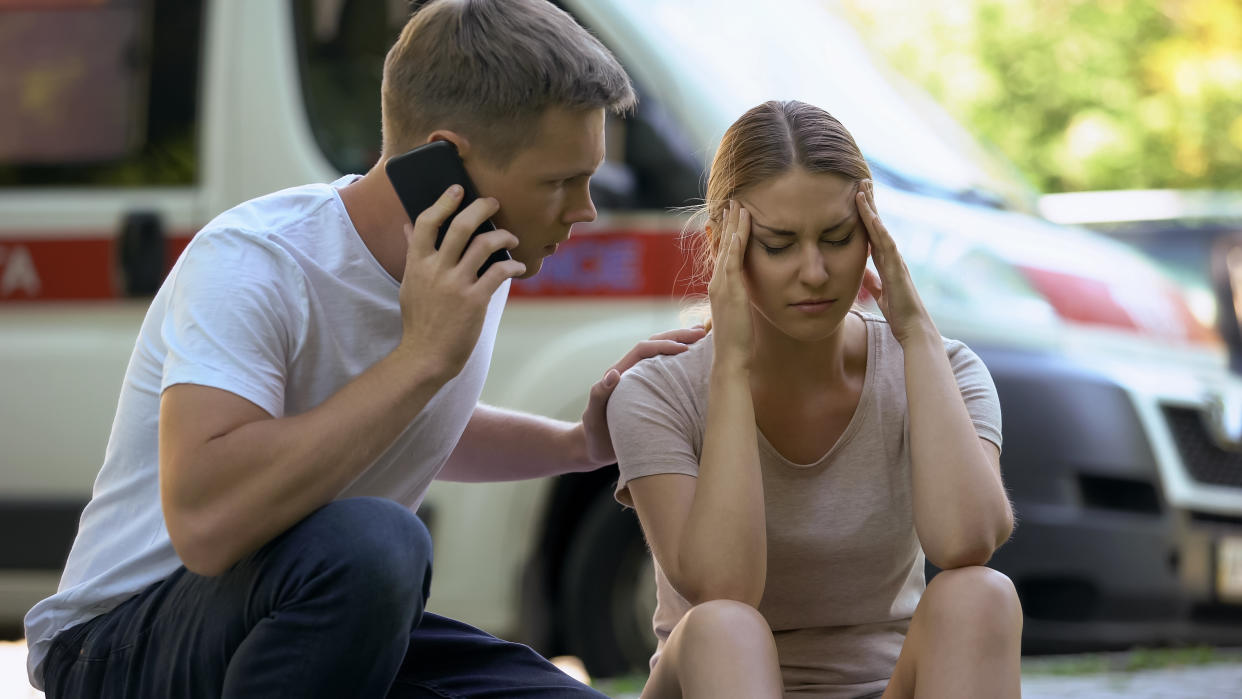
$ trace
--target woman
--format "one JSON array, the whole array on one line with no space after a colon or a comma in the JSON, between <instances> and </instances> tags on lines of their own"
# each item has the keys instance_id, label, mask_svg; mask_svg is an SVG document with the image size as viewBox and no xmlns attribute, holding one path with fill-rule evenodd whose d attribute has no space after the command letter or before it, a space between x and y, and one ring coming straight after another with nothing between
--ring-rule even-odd
<instances>
[{"instance_id":1,"label":"woman","mask_svg":"<svg viewBox=\"0 0 1242 699\"><path fill-rule=\"evenodd\" d=\"M941 337L918 297L907 269L876 211L868 166L844 126L821 109L799 102L768 102L748 111L725 132L708 181L706 244L714 263L709 287L711 333L683 354L646 360L624 374L607 412L620 466L618 501L636 508L657 565L658 605L654 623L659 642L643 697L914 697L1019 697L1021 610L1010 580L983 565L1012 532L1013 516L999 472L1000 414L994 386L982 362L964 344ZM876 299L883 318L850 308L862 286ZM924 557L944 571L925 585ZM879 275L865 267L870 254Z\"/></svg>"}]
</instances>

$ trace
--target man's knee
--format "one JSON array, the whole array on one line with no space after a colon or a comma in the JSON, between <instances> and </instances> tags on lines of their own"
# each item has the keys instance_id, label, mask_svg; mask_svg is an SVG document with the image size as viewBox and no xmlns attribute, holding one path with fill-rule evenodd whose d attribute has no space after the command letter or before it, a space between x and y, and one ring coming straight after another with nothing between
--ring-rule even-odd
<instances>
[{"instance_id":1,"label":"man's knee","mask_svg":"<svg viewBox=\"0 0 1242 699\"><path fill-rule=\"evenodd\" d=\"M370 497L361 497L335 501L324 506L307 518L303 534L312 538L323 562L380 594L388 587L399 596L422 591L425 598L432 558L432 544L429 532L420 519L406 507L387 499Z\"/></svg>"}]
</instances>

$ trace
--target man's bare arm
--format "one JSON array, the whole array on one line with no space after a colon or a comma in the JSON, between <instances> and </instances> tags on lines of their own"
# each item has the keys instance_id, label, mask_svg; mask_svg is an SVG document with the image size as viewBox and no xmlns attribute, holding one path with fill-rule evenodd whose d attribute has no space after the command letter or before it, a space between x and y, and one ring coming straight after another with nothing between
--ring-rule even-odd
<instances>
[{"instance_id":1,"label":"man's bare arm","mask_svg":"<svg viewBox=\"0 0 1242 699\"><path fill-rule=\"evenodd\" d=\"M638 344L620 360L606 371L602 379L590 389L588 404L580 422L572 423L484 405L477 406L459 443L437 478L441 480L475 482L519 480L591 470L614 463L616 459L606 423L606 404L622 374L642 359L663 354L678 354L703 337L703 328L695 327L664 332Z\"/></svg>"},{"instance_id":2,"label":"man's bare arm","mask_svg":"<svg viewBox=\"0 0 1242 699\"><path fill-rule=\"evenodd\" d=\"M440 223L454 211L461 194L447 193L412 226L406 226L407 254L401 290L403 337L397 348L317 407L302 414L276 419L256 405L227 391L195 385L175 385L165 390L161 402L159 447L161 502L172 544L188 569L204 575L217 575L332 499L394 441L440 388L461 369L477 341L491 297L504 279L522 274L525 265L514 260L496 264L480 279L475 272L494 251L517 244L513 234L499 229L470 240L469 233L497 210L495 199L479 199L457 215L439 251L433 242Z\"/></svg>"}]
</instances>

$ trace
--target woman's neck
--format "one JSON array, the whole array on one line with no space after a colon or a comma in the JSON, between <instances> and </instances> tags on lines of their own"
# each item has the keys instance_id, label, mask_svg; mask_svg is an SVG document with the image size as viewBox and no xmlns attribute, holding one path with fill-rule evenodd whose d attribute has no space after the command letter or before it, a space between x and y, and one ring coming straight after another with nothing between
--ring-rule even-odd
<instances>
[{"instance_id":1,"label":"woman's neck","mask_svg":"<svg viewBox=\"0 0 1242 699\"><path fill-rule=\"evenodd\" d=\"M754 318L755 328L754 358L751 365L752 385L800 392L809 389L819 391L842 387L855 381L858 370L865 367L865 353L860 355L858 343L860 320L850 312L833 333L815 341L796 340L781 332L756 313Z\"/></svg>"}]
</instances>

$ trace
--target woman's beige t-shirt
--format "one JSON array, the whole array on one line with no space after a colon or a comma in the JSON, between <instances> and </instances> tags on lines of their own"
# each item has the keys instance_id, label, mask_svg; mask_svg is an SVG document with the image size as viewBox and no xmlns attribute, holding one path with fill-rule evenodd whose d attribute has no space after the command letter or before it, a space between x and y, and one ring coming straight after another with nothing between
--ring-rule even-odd
<instances>
[{"instance_id":1,"label":"woman's beige t-shirt","mask_svg":"<svg viewBox=\"0 0 1242 699\"><path fill-rule=\"evenodd\" d=\"M862 392L855 414L835 445L813 464L796 464L786 459L759 434L759 454L765 500L768 557L766 586L759 608L774 632L787 693L803 696L854 697L882 692L894 668L910 619L925 587L924 558L913 524L908 418L902 349L882 317L854 311L866 322L868 357ZM672 473L697 476L706 420L713 339L710 334L683 353L644 360L625 373L608 404L608 420L621 471L616 496L622 504L633 506L627 484L636 477ZM979 436L1001 446L1001 415L994 385L984 363L963 343L945 338L944 345L967 408ZM656 563L657 607L653 622L659 644L652 667L674 626L691 606L671 585Z\"/></svg>"}]
</instances>

